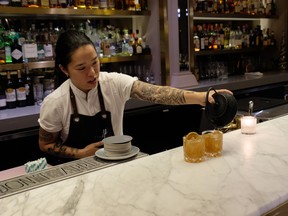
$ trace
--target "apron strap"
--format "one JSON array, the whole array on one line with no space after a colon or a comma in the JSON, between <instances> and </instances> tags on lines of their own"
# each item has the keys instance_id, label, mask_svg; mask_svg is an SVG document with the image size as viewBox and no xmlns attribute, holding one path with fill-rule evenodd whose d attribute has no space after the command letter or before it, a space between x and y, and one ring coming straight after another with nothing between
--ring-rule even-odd
<instances>
[{"instance_id":1,"label":"apron strap","mask_svg":"<svg viewBox=\"0 0 288 216\"><path fill-rule=\"evenodd\" d=\"M105 119L107 119L107 115L104 102L103 96L99 82L97 87L98 91L98 94L100 105L102 118Z\"/></svg>"},{"instance_id":2,"label":"apron strap","mask_svg":"<svg viewBox=\"0 0 288 216\"><path fill-rule=\"evenodd\" d=\"M79 118L78 109L77 108L75 96L70 86L70 98L72 106L73 112L73 117L75 122L79 122L80 119Z\"/></svg>"}]
</instances>

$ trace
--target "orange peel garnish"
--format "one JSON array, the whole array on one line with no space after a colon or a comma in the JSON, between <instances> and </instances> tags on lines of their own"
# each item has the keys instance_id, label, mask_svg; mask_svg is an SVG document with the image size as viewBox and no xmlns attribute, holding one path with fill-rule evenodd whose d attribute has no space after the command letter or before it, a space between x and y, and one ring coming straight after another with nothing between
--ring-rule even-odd
<instances>
[{"instance_id":1,"label":"orange peel garnish","mask_svg":"<svg viewBox=\"0 0 288 216\"><path fill-rule=\"evenodd\" d=\"M196 139L200 136L199 135L197 132L190 132L186 135L185 140L185 141L189 140Z\"/></svg>"}]
</instances>

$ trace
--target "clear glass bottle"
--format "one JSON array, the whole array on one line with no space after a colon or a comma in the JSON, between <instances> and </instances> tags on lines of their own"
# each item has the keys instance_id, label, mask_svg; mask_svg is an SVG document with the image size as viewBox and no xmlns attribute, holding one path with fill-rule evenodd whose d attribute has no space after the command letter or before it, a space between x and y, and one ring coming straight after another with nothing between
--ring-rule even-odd
<instances>
[{"instance_id":1,"label":"clear glass bottle","mask_svg":"<svg viewBox=\"0 0 288 216\"><path fill-rule=\"evenodd\" d=\"M25 84L22 78L21 71L22 70L17 70L17 78L16 89L16 93L17 107L25 107L26 105L26 91Z\"/></svg>"},{"instance_id":2,"label":"clear glass bottle","mask_svg":"<svg viewBox=\"0 0 288 216\"><path fill-rule=\"evenodd\" d=\"M32 24L30 29L26 32L26 38L22 46L23 56L23 61L26 62L30 62L37 61L38 56L37 45L36 40L35 42L36 35L35 28L35 24Z\"/></svg>"}]
</instances>

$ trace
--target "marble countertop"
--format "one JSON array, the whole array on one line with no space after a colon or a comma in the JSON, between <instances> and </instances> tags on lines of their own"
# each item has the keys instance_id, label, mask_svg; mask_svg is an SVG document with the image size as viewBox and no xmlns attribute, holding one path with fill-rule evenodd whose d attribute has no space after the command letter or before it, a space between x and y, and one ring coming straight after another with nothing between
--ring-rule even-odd
<instances>
[{"instance_id":1,"label":"marble countertop","mask_svg":"<svg viewBox=\"0 0 288 216\"><path fill-rule=\"evenodd\" d=\"M88 215L125 216L129 215L146 216L154 215L167 216L183 215L228 216L258 216L283 203L288 200L288 132L288 115L257 124L257 133L253 135L243 135L240 130L224 133L223 155L218 158L212 158L200 163L195 164L185 162L183 158L183 150L181 146L177 148L85 174L0 199L1 216L12 215L51 215L55 216L62 215Z\"/></svg>"}]
</instances>

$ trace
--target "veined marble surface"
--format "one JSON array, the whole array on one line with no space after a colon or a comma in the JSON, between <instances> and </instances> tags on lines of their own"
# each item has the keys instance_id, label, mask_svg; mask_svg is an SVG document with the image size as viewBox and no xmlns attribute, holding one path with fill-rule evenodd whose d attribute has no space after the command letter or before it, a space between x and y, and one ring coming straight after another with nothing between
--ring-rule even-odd
<instances>
[{"instance_id":1,"label":"veined marble surface","mask_svg":"<svg viewBox=\"0 0 288 216\"><path fill-rule=\"evenodd\" d=\"M62 215L90 215L125 216L130 215L143 216L158 215L173 216L198 215L213 216L217 215L226 216L258 216L288 200L288 115L257 124L257 133L253 135L242 135L240 129L224 134L224 146L223 155L218 158L212 158L197 164L184 162L182 147L177 148L79 176L4 198L0 200L1 216L12 215L30 215L44 216L51 215L55 216Z\"/></svg>"}]
</instances>

